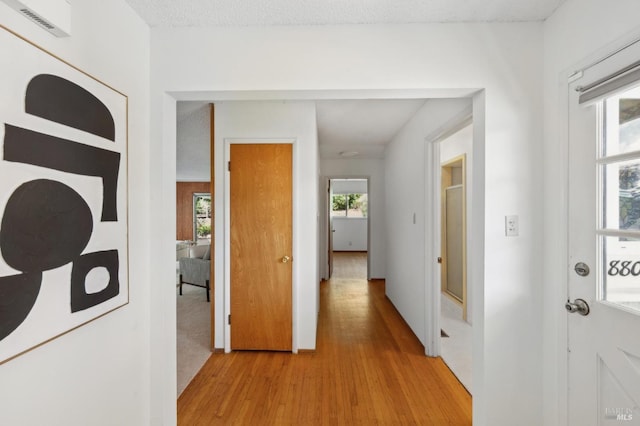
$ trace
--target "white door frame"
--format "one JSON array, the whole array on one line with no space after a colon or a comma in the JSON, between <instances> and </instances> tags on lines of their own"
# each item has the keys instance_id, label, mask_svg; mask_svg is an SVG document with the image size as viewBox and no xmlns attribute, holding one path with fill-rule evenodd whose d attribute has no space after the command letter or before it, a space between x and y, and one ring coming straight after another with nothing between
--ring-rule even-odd
<instances>
[{"instance_id":1,"label":"white door frame","mask_svg":"<svg viewBox=\"0 0 640 426\"><path fill-rule=\"evenodd\" d=\"M441 355L440 324L441 300L441 268L437 260L441 255L441 212L440 205L441 201L440 148L440 139L432 139L426 138L426 161L427 169L425 173L425 247L425 334L425 355L432 357L437 357Z\"/></svg>"},{"instance_id":2,"label":"white door frame","mask_svg":"<svg viewBox=\"0 0 640 426\"><path fill-rule=\"evenodd\" d=\"M435 132L425 138L425 163L427 167L425 175L425 319L426 342L425 355L433 357L441 356L440 329L441 266L437 262L438 257L442 257L441 234L441 177L440 142L468 125L473 121L474 125L473 135L471 165L473 184L471 188L473 202L467 216L471 221L470 231L472 239L478 239L468 251L470 265L467 286L473 286L474 292L471 311L473 326L472 330L473 364L472 369L474 398L482 399L483 368L484 358L481 353L484 346L484 225L484 168L482 162L484 158L484 94L478 94L473 99L472 109L463 111Z\"/></svg>"},{"instance_id":3,"label":"white door frame","mask_svg":"<svg viewBox=\"0 0 640 426\"><path fill-rule=\"evenodd\" d=\"M175 217L176 145L177 101L205 101L211 103L230 101L350 99L410 99L473 98L474 131L473 144L473 179L474 213L471 226L473 244L469 249L471 260L469 275L478 276L476 296L474 302L477 306L473 313L474 332L473 341L473 360L474 390L473 419L483 419L485 415L484 380L484 220L485 102L485 90L468 88L446 89L415 88L411 89L373 89L351 90L328 89L320 90L250 91L195 91L187 89L162 92L158 97L159 102L152 105L152 116L162 117L162 126L151 133L161 141L155 157L158 161L151 171L151 179L161 183L150 195L152 202L157 205L161 213L154 223L158 226L158 232L153 233L150 245L159 266L151 271L152 281L162 284L163 291L152 291L150 296L151 334L154 344L150 363L152 372L167 372L162 376L151 374L151 411L157 414L156 419L176 419L176 337L175 318L176 306L175 291L168 285L175 263ZM224 258L223 242L216 238L215 261L216 265L214 301L224 301ZM225 310L216 308L216 338L223 335ZM222 218L216 214L215 225L218 232ZM215 195L219 202L214 201L214 208L221 209L219 195ZM425 318L428 330L433 328L431 321ZM216 186L219 190L223 184L216 178ZM216 166L216 177L224 173ZM426 289L431 289L430 284L425 282Z\"/></svg>"},{"instance_id":4,"label":"white door frame","mask_svg":"<svg viewBox=\"0 0 640 426\"><path fill-rule=\"evenodd\" d=\"M367 175L358 175L341 174L337 175L323 175L321 178L321 200L320 207L321 211L319 217L320 222L319 233L321 238L319 242L321 255L319 260L320 264L321 277L325 279L329 279L328 253L329 245L329 232L331 232L328 226L329 212L329 201L327 196L327 192L331 180L340 179L365 179L367 182L367 193L370 207L370 184L371 176ZM369 206L367 218L367 279L371 278L370 266L371 262L371 258L370 254L371 248L371 209Z\"/></svg>"},{"instance_id":5,"label":"white door frame","mask_svg":"<svg viewBox=\"0 0 640 426\"><path fill-rule=\"evenodd\" d=\"M441 334L440 330L441 296L441 266L436 260L442 256L441 235L441 173L440 142L470 124L471 124L473 115L471 108L461 112L446 123L437 130L425 138L425 164L427 168L425 175L425 295L425 340L427 344L425 348L425 355L432 357L437 357L441 355ZM477 146L475 131L474 130L473 150ZM470 276L467 285L472 285L473 280ZM474 185L470 191L474 191L477 187ZM475 163L471 170L475 173ZM471 161L476 162L474 154ZM477 327L473 327L474 333ZM478 280L481 285L482 280Z\"/></svg>"}]
</instances>

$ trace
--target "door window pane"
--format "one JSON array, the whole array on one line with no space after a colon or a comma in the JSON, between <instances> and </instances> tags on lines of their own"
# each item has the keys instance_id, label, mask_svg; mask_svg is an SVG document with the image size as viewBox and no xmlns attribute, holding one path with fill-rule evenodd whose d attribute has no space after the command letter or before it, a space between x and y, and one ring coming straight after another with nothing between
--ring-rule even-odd
<instances>
[{"instance_id":1,"label":"door window pane","mask_svg":"<svg viewBox=\"0 0 640 426\"><path fill-rule=\"evenodd\" d=\"M597 275L600 281L599 290L599 298L631 310L640 311L640 88L635 88L604 100L602 111L602 129L600 167L600 207L601 222L597 232L599 236L600 270Z\"/></svg>"},{"instance_id":2,"label":"door window pane","mask_svg":"<svg viewBox=\"0 0 640 426\"><path fill-rule=\"evenodd\" d=\"M640 239L625 237L602 236L600 242L603 255L602 258L602 299L614 303L640 311Z\"/></svg>"},{"instance_id":3,"label":"door window pane","mask_svg":"<svg viewBox=\"0 0 640 426\"><path fill-rule=\"evenodd\" d=\"M603 168L603 227L608 229L623 230L632 230L636 231L640 230L640 160L634 160L632 161L622 162L604 165Z\"/></svg>"},{"instance_id":4,"label":"door window pane","mask_svg":"<svg viewBox=\"0 0 640 426\"><path fill-rule=\"evenodd\" d=\"M640 151L640 88L635 88L617 96L610 98L605 101L606 107L604 111L605 118L604 123L604 130L605 142L603 145L603 156L609 156L631 152Z\"/></svg>"}]
</instances>

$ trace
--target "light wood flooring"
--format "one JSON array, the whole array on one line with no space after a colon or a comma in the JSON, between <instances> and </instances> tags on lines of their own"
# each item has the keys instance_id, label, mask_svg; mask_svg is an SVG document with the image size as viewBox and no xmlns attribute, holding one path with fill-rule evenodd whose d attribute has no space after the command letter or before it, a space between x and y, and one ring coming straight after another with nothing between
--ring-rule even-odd
<instances>
[{"instance_id":1,"label":"light wood flooring","mask_svg":"<svg viewBox=\"0 0 640 426\"><path fill-rule=\"evenodd\" d=\"M464 425L471 425L471 397L439 358L426 358L421 344L384 294L384 281L352 278L343 278L338 267L332 280L321 283L321 300L316 351L312 353L243 352L237 351L230 354L214 354L178 399L178 420L180 425Z\"/></svg>"},{"instance_id":2,"label":"light wood flooring","mask_svg":"<svg viewBox=\"0 0 640 426\"><path fill-rule=\"evenodd\" d=\"M351 278L356 279L367 279L367 252L334 252L333 255L334 268L332 278L335 279Z\"/></svg>"}]
</instances>

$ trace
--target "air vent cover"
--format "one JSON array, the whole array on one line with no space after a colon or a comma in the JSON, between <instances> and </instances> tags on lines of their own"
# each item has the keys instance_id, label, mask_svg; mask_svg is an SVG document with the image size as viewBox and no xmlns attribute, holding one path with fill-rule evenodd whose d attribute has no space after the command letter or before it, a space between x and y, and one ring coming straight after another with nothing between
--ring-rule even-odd
<instances>
[{"instance_id":1,"label":"air vent cover","mask_svg":"<svg viewBox=\"0 0 640 426\"><path fill-rule=\"evenodd\" d=\"M70 6L67 0L0 0L45 30L58 37L70 36Z\"/></svg>"}]
</instances>

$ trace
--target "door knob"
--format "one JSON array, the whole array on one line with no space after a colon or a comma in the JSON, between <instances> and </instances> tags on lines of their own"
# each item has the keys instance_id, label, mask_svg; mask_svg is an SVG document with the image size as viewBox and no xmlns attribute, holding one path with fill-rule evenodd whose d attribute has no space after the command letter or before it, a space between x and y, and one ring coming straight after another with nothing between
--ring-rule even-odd
<instances>
[{"instance_id":1,"label":"door knob","mask_svg":"<svg viewBox=\"0 0 640 426\"><path fill-rule=\"evenodd\" d=\"M568 300L565 305L565 309L570 313L578 313L583 316L589 315L590 309L586 301L582 299L578 298L572 303Z\"/></svg>"},{"instance_id":2,"label":"door knob","mask_svg":"<svg viewBox=\"0 0 640 426\"><path fill-rule=\"evenodd\" d=\"M282 257L281 262L283 263L287 263L291 260L290 256L285 255L285 256Z\"/></svg>"}]
</instances>

